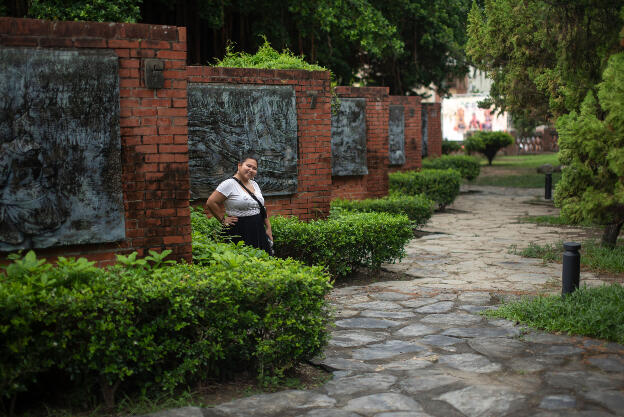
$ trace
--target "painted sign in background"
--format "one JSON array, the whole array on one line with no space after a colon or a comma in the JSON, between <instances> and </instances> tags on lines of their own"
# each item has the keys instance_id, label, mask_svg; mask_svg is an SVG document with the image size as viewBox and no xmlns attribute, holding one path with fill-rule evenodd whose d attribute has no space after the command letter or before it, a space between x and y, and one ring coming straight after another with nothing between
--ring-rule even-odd
<instances>
[{"instance_id":1,"label":"painted sign in background","mask_svg":"<svg viewBox=\"0 0 624 417\"><path fill-rule=\"evenodd\" d=\"M487 95L456 95L442 101L442 131L444 139L459 141L464 140L466 133L472 131L508 131L511 126L508 122L507 113L499 114L490 109L483 109L478 107L478 103L488 97Z\"/></svg>"}]
</instances>

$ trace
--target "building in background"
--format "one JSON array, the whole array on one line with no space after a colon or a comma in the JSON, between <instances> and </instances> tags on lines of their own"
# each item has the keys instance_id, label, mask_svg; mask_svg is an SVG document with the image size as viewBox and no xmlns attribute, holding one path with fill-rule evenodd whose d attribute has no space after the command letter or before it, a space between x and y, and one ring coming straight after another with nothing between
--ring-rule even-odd
<instances>
[{"instance_id":1,"label":"building in background","mask_svg":"<svg viewBox=\"0 0 624 417\"><path fill-rule=\"evenodd\" d=\"M452 80L449 90L450 97L441 99L442 105L442 134L444 139L456 141L464 140L467 133L474 131L509 131L512 127L508 113L499 114L492 109L485 109L479 108L478 103L488 97L492 82L482 71L473 68L465 78Z\"/></svg>"}]
</instances>

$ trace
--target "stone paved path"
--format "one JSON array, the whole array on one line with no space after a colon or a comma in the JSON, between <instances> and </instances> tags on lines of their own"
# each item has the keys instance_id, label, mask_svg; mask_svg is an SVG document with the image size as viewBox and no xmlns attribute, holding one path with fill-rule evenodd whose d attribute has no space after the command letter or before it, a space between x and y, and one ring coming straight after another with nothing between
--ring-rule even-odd
<instances>
[{"instance_id":1,"label":"stone paved path","mask_svg":"<svg viewBox=\"0 0 624 417\"><path fill-rule=\"evenodd\" d=\"M531 240L540 243L577 239L586 231L579 229L562 229L517 223L518 215L551 213L553 208L522 204L532 196L526 191L481 188L483 192L462 194L449 213L435 215L425 229L436 233L410 242L407 259L385 268L407 274L412 279L335 289L331 295L337 318L331 342L319 364L333 371L335 377L323 386L311 391L287 391L250 397L204 409L190 407L153 414L160 417L261 416L342 417L370 416L374 417L583 416L624 416L624 346L587 338L556 335L525 329L505 320L486 319L477 312L495 307L502 295L560 291L561 267L519 257L508 253L510 245L526 246ZM597 275L582 273L582 282L594 285L602 282Z\"/></svg>"}]
</instances>

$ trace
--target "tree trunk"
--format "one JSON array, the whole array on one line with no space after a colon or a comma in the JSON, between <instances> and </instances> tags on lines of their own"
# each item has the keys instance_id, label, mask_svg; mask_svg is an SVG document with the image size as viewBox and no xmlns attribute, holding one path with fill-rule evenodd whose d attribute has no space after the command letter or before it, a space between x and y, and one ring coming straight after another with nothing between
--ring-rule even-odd
<instances>
[{"instance_id":1,"label":"tree trunk","mask_svg":"<svg viewBox=\"0 0 624 417\"><path fill-rule=\"evenodd\" d=\"M118 387L119 387L120 381L116 381L113 385L109 385L105 378L102 376L100 376L100 384L101 392L106 409L110 410L114 408L115 404L115 394Z\"/></svg>"},{"instance_id":2,"label":"tree trunk","mask_svg":"<svg viewBox=\"0 0 624 417\"><path fill-rule=\"evenodd\" d=\"M601 242L601 246L611 248L615 248L619 234L624 222L619 222L621 223L616 223L605 226L602 237Z\"/></svg>"}]
</instances>

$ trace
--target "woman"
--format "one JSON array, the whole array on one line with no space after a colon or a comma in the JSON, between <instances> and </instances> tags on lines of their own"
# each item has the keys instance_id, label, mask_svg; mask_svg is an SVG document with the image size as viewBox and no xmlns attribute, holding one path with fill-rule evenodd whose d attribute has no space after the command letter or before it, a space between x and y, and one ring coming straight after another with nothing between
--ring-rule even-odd
<instances>
[{"instance_id":1,"label":"woman","mask_svg":"<svg viewBox=\"0 0 624 417\"><path fill-rule=\"evenodd\" d=\"M239 163L236 175L222 182L207 200L206 206L213 216L222 223L227 234L231 237L233 242L238 242L242 240L245 244L264 250L269 253L271 251L268 239L273 240L271 225L264 204L264 199L258 185L253 179L257 173L258 165L258 159L252 156L244 156Z\"/></svg>"}]
</instances>

